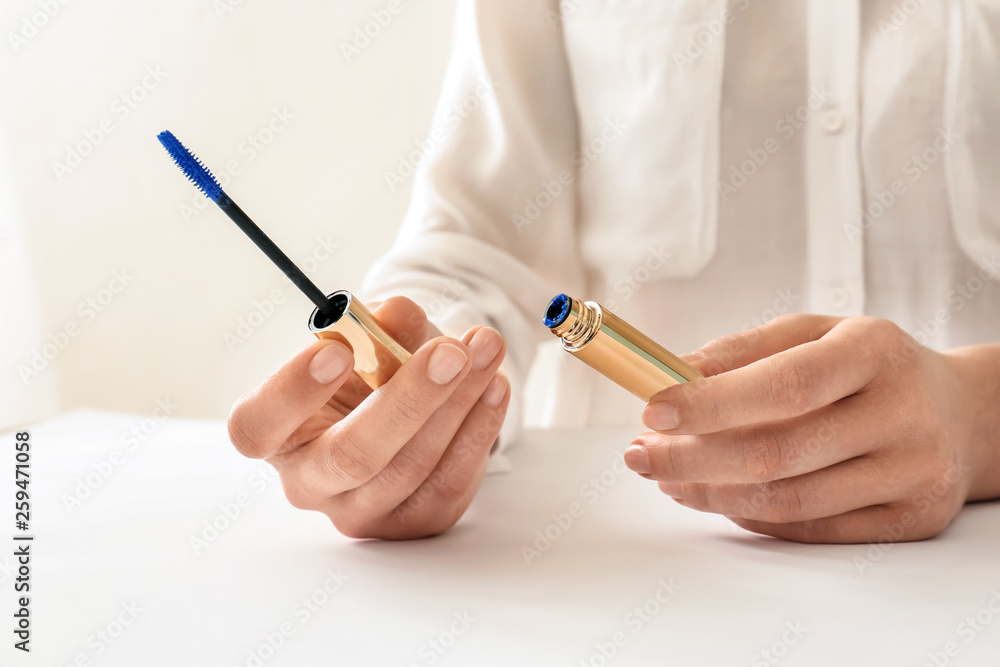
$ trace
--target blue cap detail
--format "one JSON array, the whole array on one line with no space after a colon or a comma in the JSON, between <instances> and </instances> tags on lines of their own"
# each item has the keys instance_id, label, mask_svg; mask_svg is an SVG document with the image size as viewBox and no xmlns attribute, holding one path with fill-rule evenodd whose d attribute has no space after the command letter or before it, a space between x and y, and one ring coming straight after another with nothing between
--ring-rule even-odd
<instances>
[{"instance_id":1,"label":"blue cap detail","mask_svg":"<svg viewBox=\"0 0 1000 667\"><path fill-rule=\"evenodd\" d=\"M218 202L224 194L222 188L208 169L169 131L164 131L158 134L158 139L190 181L194 183L209 199Z\"/></svg>"},{"instance_id":2,"label":"blue cap detail","mask_svg":"<svg viewBox=\"0 0 1000 667\"><path fill-rule=\"evenodd\" d=\"M546 311L544 323L548 328L555 328L564 322L570 313L571 303L571 299L565 294L561 294L552 299Z\"/></svg>"}]
</instances>

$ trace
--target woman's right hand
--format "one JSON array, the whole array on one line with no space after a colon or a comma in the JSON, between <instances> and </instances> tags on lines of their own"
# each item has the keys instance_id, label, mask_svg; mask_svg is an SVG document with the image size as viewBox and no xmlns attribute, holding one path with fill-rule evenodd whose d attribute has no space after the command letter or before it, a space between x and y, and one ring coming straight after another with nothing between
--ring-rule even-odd
<instances>
[{"instance_id":1,"label":"woman's right hand","mask_svg":"<svg viewBox=\"0 0 1000 667\"><path fill-rule=\"evenodd\" d=\"M279 472L286 496L294 506L324 512L342 534L358 538L408 539L438 534L455 524L469 506L483 478L490 451L500 431L509 401L509 383L498 368L505 355L504 341L496 330L482 326L473 327L459 340L443 337L427 320L422 308L399 296L381 304L372 312L385 330L414 354L387 383L373 392L353 371L353 356L346 344L320 339L295 356L254 391L235 402L227 424L232 442L244 456L268 460Z\"/></svg>"}]
</instances>

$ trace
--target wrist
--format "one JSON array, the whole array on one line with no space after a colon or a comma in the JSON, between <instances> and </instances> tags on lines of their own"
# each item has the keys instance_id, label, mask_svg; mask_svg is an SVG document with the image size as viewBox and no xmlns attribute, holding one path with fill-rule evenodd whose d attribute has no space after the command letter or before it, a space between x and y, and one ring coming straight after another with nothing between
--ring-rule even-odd
<instances>
[{"instance_id":1,"label":"wrist","mask_svg":"<svg viewBox=\"0 0 1000 667\"><path fill-rule=\"evenodd\" d=\"M987 344L949 350L944 354L957 371L958 385L955 390L953 418L961 420L962 426L954 431L962 434L967 454L967 463L972 469L967 498L970 501L1000 498L1000 344Z\"/></svg>"}]
</instances>

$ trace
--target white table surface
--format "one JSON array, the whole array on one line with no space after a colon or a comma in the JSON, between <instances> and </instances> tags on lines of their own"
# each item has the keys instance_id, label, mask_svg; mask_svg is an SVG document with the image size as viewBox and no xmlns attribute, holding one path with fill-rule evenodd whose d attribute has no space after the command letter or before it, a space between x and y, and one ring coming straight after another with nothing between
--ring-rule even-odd
<instances>
[{"instance_id":1,"label":"white table surface","mask_svg":"<svg viewBox=\"0 0 1000 667\"><path fill-rule=\"evenodd\" d=\"M33 427L33 651L28 657L12 648L12 500L13 434L4 434L0 495L4 500L0 581L4 631L0 665L234 666L239 665L909 665L958 665L1000 665L1000 502L968 506L946 533L934 541L889 547L799 545L751 535L716 517L681 508L641 477L613 472L632 434L618 431L534 431L511 454L513 472L489 477L467 516L444 537L400 543L350 540L339 535L324 516L289 506L270 467L235 454L221 422L170 419L134 451L121 442L123 434L144 420L139 416L81 410ZM575 501L582 514L529 566L521 551ZM68 511L63 497L117 449L123 460L80 506ZM249 505L197 556L189 541L242 493ZM602 475L610 483L602 493L581 488ZM313 597L313 612L300 601ZM266 635L280 647L269 651Z\"/></svg>"}]
</instances>

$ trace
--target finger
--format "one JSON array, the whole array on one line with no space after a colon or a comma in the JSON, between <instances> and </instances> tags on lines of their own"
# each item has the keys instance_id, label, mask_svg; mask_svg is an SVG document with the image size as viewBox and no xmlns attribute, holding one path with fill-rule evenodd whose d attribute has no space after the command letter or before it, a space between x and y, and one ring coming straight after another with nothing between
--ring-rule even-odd
<instances>
[{"instance_id":1,"label":"finger","mask_svg":"<svg viewBox=\"0 0 1000 667\"><path fill-rule=\"evenodd\" d=\"M437 338L426 343L404 364L388 382L375 391L347 416L317 438L290 455L289 459L281 461L282 471L288 475L286 494L294 505L312 509L339 493L358 487L372 479L418 431L448 399L467 374L472 364L468 348L457 339Z\"/></svg>"},{"instance_id":2,"label":"finger","mask_svg":"<svg viewBox=\"0 0 1000 667\"><path fill-rule=\"evenodd\" d=\"M653 432L640 435L625 452L625 462L631 468L649 478L662 481L726 484L762 483L813 472L876 450L894 441L898 430L885 416L885 406L853 397L849 397L811 413L780 422L742 427L705 435L664 435Z\"/></svg>"},{"instance_id":3,"label":"finger","mask_svg":"<svg viewBox=\"0 0 1000 667\"><path fill-rule=\"evenodd\" d=\"M382 328L395 340L411 353L415 352L428 338L428 322L425 311L413 301L404 297L392 297L370 308Z\"/></svg>"},{"instance_id":4,"label":"finger","mask_svg":"<svg viewBox=\"0 0 1000 667\"><path fill-rule=\"evenodd\" d=\"M354 513L350 507L363 508L365 513L390 512L414 492L435 468L458 431L478 402L485 400L495 410L498 401L503 398L503 392L498 393L486 393L504 357L504 340L497 331L488 327L478 326L468 330L461 341L469 346L472 354L472 369L450 397L374 478L346 494L347 511Z\"/></svg>"},{"instance_id":5,"label":"finger","mask_svg":"<svg viewBox=\"0 0 1000 667\"><path fill-rule=\"evenodd\" d=\"M251 458L268 458L279 452L293 433L326 403L350 375L353 364L353 356L349 348L338 341L318 340L299 353L272 375L256 390L238 400L231 411L228 421L229 437L239 452Z\"/></svg>"},{"instance_id":6,"label":"finger","mask_svg":"<svg viewBox=\"0 0 1000 667\"><path fill-rule=\"evenodd\" d=\"M718 338L707 343L699 350L681 357L707 376L715 375L742 367L796 346L819 339L833 328L842 318L838 317L804 314L791 314L778 317L761 326Z\"/></svg>"},{"instance_id":7,"label":"finger","mask_svg":"<svg viewBox=\"0 0 1000 667\"><path fill-rule=\"evenodd\" d=\"M691 509L770 523L793 523L814 520L837 515L865 507L893 502L904 496L911 487L910 479L919 479L923 462L914 458L894 457L890 467L889 458L882 456L863 456L808 474L761 484L715 484L659 482L660 489Z\"/></svg>"},{"instance_id":8,"label":"finger","mask_svg":"<svg viewBox=\"0 0 1000 667\"><path fill-rule=\"evenodd\" d=\"M730 517L731 521L748 531L790 541L814 544L826 543L833 544L853 544L876 543L880 545L929 539L941 533L950 523L951 517L928 522L916 520L917 513L894 505L881 505L858 509L839 515L807 522L780 524ZM862 561L861 567L872 561Z\"/></svg>"},{"instance_id":9,"label":"finger","mask_svg":"<svg viewBox=\"0 0 1000 667\"><path fill-rule=\"evenodd\" d=\"M432 472L413 490L412 494L396 507L385 522L385 529L397 537L433 534L443 531L455 524L471 503L485 473L489 458L489 453L501 429L510 399L509 383L503 373L497 373L481 399L472 409Z\"/></svg>"},{"instance_id":10,"label":"finger","mask_svg":"<svg viewBox=\"0 0 1000 667\"><path fill-rule=\"evenodd\" d=\"M800 345L726 373L670 387L656 395L643 412L643 422L651 429L663 432L694 434L712 433L747 425L772 422L792 418L820 408L856 392L870 382L877 374L877 354L863 345L853 333L835 327L820 339Z\"/></svg>"},{"instance_id":11,"label":"finger","mask_svg":"<svg viewBox=\"0 0 1000 667\"><path fill-rule=\"evenodd\" d=\"M426 341L428 333L431 327L422 308L412 301L404 297L394 297L381 302L370 302L366 305L384 331L411 353ZM371 394L372 390L356 373L352 375L337 394L335 404L344 413L351 412Z\"/></svg>"}]
</instances>

